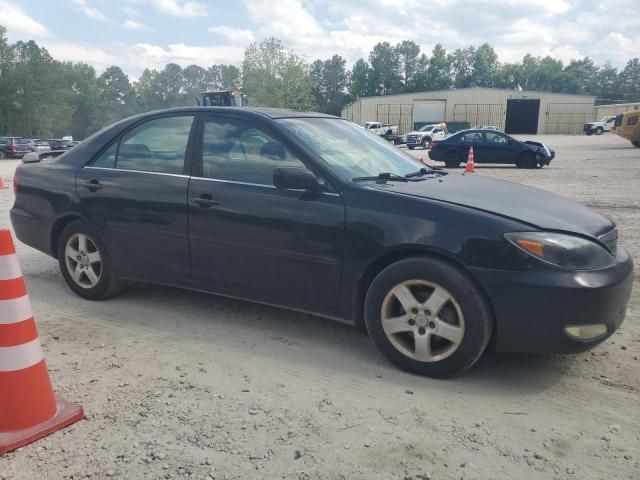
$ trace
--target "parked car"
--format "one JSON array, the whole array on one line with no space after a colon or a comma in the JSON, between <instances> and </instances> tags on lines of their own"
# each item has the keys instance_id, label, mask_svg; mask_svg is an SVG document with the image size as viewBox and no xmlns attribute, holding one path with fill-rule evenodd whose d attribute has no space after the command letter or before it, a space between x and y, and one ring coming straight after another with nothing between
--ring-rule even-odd
<instances>
[{"instance_id":1,"label":"parked car","mask_svg":"<svg viewBox=\"0 0 640 480\"><path fill-rule=\"evenodd\" d=\"M51 151L52 150L67 150L73 147L74 146L73 141L64 139L50 139L46 141L50 144Z\"/></svg>"},{"instance_id":2,"label":"parked car","mask_svg":"<svg viewBox=\"0 0 640 480\"><path fill-rule=\"evenodd\" d=\"M58 259L62 275L69 288L85 299L98 300L118 293L128 281L154 282L260 302L310 313L365 327L377 347L395 364L413 373L442 377L458 374L477 362L492 337L498 350L534 352L581 352L610 337L622 324L634 277L632 259L618 242L615 223L588 207L541 190L481 176L453 174L431 168L351 122L323 114L272 109L224 107L193 107L158 111L129 118L99 132L53 160L20 164L15 173L15 201L10 218L19 240Z\"/></svg>"},{"instance_id":3,"label":"parked car","mask_svg":"<svg viewBox=\"0 0 640 480\"><path fill-rule=\"evenodd\" d=\"M380 122L366 122L363 126L364 129L371 133L373 133L386 138L386 139L391 140L397 137L399 128L398 125L385 124Z\"/></svg>"},{"instance_id":4,"label":"parked car","mask_svg":"<svg viewBox=\"0 0 640 480\"><path fill-rule=\"evenodd\" d=\"M416 147L420 146L425 149L430 148L431 142L445 139L449 134L446 127L446 124L442 123L425 125L418 130L410 132L406 134L406 140L407 148L412 150Z\"/></svg>"},{"instance_id":5,"label":"parked car","mask_svg":"<svg viewBox=\"0 0 640 480\"><path fill-rule=\"evenodd\" d=\"M613 129L615 125L615 116L607 116L597 121L584 124L583 129L586 135L591 135L593 134L600 135Z\"/></svg>"},{"instance_id":6,"label":"parked car","mask_svg":"<svg viewBox=\"0 0 640 480\"><path fill-rule=\"evenodd\" d=\"M29 147L31 152L38 152L47 151L51 149L50 145L48 144L50 143L45 140L39 139L28 139Z\"/></svg>"},{"instance_id":7,"label":"parked car","mask_svg":"<svg viewBox=\"0 0 640 480\"><path fill-rule=\"evenodd\" d=\"M31 151L29 142L25 139L21 137L0 137L0 159L9 158L21 158L27 153Z\"/></svg>"},{"instance_id":8,"label":"parked car","mask_svg":"<svg viewBox=\"0 0 640 480\"><path fill-rule=\"evenodd\" d=\"M476 129L493 130L500 131L500 130L497 126L489 125L479 125L473 128Z\"/></svg>"},{"instance_id":9,"label":"parked car","mask_svg":"<svg viewBox=\"0 0 640 480\"><path fill-rule=\"evenodd\" d=\"M429 156L432 160L445 162L447 168L456 168L467 160L470 147L473 146L475 163L514 164L521 168L539 168L550 163L555 156L555 152L542 143L531 141L519 141L508 135L498 131L473 129L459 132L442 141L432 142Z\"/></svg>"}]
</instances>

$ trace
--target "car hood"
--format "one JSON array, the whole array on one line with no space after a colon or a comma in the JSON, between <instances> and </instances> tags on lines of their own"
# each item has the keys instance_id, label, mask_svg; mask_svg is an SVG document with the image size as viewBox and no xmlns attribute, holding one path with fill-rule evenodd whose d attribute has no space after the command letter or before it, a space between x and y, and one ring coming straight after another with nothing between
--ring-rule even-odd
<instances>
[{"instance_id":1,"label":"car hood","mask_svg":"<svg viewBox=\"0 0 640 480\"><path fill-rule=\"evenodd\" d=\"M615 225L605 216L586 206L546 191L510 182L475 175L454 173L435 179L429 179L424 181L403 183L396 182L374 185L373 188L393 193L456 204L492 213L532 225L541 229L572 232L595 238L611 230Z\"/></svg>"}]
</instances>

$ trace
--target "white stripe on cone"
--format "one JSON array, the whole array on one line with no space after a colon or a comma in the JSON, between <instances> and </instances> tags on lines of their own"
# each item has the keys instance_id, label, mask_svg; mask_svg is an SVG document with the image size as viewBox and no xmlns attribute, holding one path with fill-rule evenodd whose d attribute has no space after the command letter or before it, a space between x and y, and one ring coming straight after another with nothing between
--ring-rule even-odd
<instances>
[{"instance_id":1,"label":"white stripe on cone","mask_svg":"<svg viewBox=\"0 0 640 480\"><path fill-rule=\"evenodd\" d=\"M28 368L34 366L44 359L39 337L35 339L22 345L7 347L0 347L0 372L12 372Z\"/></svg>"},{"instance_id":2,"label":"white stripe on cone","mask_svg":"<svg viewBox=\"0 0 640 480\"><path fill-rule=\"evenodd\" d=\"M12 254L10 255L4 255L0 256L0 280L9 280L21 277L22 273L18 259L16 254Z\"/></svg>"},{"instance_id":3,"label":"white stripe on cone","mask_svg":"<svg viewBox=\"0 0 640 480\"><path fill-rule=\"evenodd\" d=\"M27 320L33 316L31 306L28 295L25 295L16 299L4 300L0 300L0 325L18 323Z\"/></svg>"}]
</instances>

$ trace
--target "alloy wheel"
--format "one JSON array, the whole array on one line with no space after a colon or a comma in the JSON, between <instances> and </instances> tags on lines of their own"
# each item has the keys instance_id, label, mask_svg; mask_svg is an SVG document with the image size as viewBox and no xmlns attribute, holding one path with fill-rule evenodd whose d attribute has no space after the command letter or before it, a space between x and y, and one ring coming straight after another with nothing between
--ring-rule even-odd
<instances>
[{"instance_id":1,"label":"alloy wheel","mask_svg":"<svg viewBox=\"0 0 640 480\"><path fill-rule=\"evenodd\" d=\"M422 280L409 280L400 283L393 287L384 298L381 309L381 321L384 332L391 344L400 352L411 359L421 362L438 362L452 355L458 348L462 342L465 332L464 316L458 303L448 291L439 285Z\"/></svg>"},{"instance_id":2,"label":"alloy wheel","mask_svg":"<svg viewBox=\"0 0 640 480\"><path fill-rule=\"evenodd\" d=\"M86 289L94 288L100 280L102 269L102 261L100 253L94 241L87 235L81 233L77 233L69 237L65 247L65 263L69 274L75 283L79 286Z\"/></svg>"}]
</instances>

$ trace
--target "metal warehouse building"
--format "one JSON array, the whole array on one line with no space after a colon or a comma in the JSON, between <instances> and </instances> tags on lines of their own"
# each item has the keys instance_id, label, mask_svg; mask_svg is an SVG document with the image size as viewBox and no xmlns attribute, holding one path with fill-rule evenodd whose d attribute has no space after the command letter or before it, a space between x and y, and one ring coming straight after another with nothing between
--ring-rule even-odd
<instances>
[{"instance_id":1,"label":"metal warehouse building","mask_svg":"<svg viewBox=\"0 0 640 480\"><path fill-rule=\"evenodd\" d=\"M360 98L343 109L341 116L360 124L369 121L378 121L399 126L401 134L427 123L445 122L452 123L467 123L472 127L476 125L494 125L508 133L537 134L576 134L582 131L584 123L594 120L596 113L594 105L596 97L590 96L484 88L467 88Z\"/></svg>"}]
</instances>

